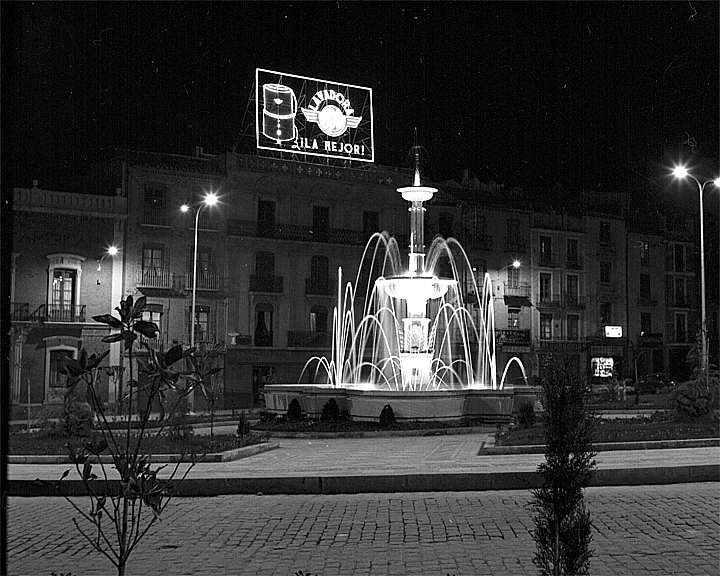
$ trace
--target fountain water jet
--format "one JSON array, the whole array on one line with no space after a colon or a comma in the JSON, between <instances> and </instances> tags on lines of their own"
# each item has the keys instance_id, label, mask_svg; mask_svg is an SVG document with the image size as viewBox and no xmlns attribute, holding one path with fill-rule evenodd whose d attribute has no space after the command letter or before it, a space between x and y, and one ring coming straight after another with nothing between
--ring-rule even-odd
<instances>
[{"instance_id":1,"label":"fountain water jet","mask_svg":"<svg viewBox=\"0 0 720 576\"><path fill-rule=\"evenodd\" d=\"M532 397L530 389L506 389L504 384L508 369L514 361L526 375L519 358L510 359L498 382L494 335L495 327L490 276L486 274L481 286L477 285L466 253L455 239L434 238L426 257L424 244L424 202L430 201L437 189L421 185L419 165L419 147L415 146L416 159L413 185L397 189L410 206L410 242L407 268L403 271L398 243L386 233L375 233L367 243L355 281L343 287L342 269L338 269L338 303L333 315L333 334L330 357L311 357L300 375L320 384L272 385L265 388L266 406L270 412L284 413L292 398L298 398L307 415L319 416L325 402L332 398L355 419L377 419L384 404L390 404L398 418L453 420L464 418L492 423L510 421L517 392ZM473 299L475 318L465 304L465 291L468 287ZM363 269L378 276L374 282L362 281ZM441 277L433 273L444 265L449 277ZM357 313L354 302L359 299L364 300L363 310Z\"/></svg>"}]
</instances>

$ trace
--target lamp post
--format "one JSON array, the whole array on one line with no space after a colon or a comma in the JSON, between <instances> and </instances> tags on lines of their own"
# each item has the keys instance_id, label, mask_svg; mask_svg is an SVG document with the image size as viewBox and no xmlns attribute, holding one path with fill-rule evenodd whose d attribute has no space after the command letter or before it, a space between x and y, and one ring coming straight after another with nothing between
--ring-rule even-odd
<instances>
[{"instance_id":1,"label":"lamp post","mask_svg":"<svg viewBox=\"0 0 720 576\"><path fill-rule=\"evenodd\" d=\"M100 272L102 263L108 256L113 257L118 254L118 248L115 246L109 246L106 251L103 255L98 261L97 267L97 271Z\"/></svg>"},{"instance_id":2,"label":"lamp post","mask_svg":"<svg viewBox=\"0 0 720 576\"><path fill-rule=\"evenodd\" d=\"M673 174L676 178L681 179L688 177L694 181L698 187L699 197L700 223L700 261L701 283L701 345L702 345L700 369L703 376L707 376L708 362L708 353L706 327L705 279L704 256L704 225L703 194L706 184L713 183L716 187L720 187L720 177L713 180L708 180L702 183L694 176L688 172L684 166L678 166L673 170Z\"/></svg>"},{"instance_id":3,"label":"lamp post","mask_svg":"<svg viewBox=\"0 0 720 576\"><path fill-rule=\"evenodd\" d=\"M194 208L187 204L183 204L180 209L183 212L191 211L195 214L194 231L193 271L192 290L191 318L190 335L190 348L194 347L195 343L195 313L196 309L197 273L198 228L200 214L204 206L212 206L216 204L218 200L216 193L210 192L205 197L198 207Z\"/></svg>"}]
</instances>

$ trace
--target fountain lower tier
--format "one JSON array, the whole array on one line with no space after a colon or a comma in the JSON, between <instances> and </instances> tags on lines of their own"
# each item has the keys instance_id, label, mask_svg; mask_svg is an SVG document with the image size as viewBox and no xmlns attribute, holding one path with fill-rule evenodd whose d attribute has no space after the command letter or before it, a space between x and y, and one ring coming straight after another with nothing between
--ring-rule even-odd
<instances>
[{"instance_id":1,"label":"fountain lower tier","mask_svg":"<svg viewBox=\"0 0 720 576\"><path fill-rule=\"evenodd\" d=\"M504 424L511 422L521 403L525 401L533 402L538 410L537 390L532 387L516 387L499 390L480 388L468 388L453 390L434 390L419 392L395 391L371 389L360 386L346 385L335 387L329 385L300 384L286 385L279 384L265 386L264 394L267 412L279 415L285 415L292 400L297 399L308 418L320 418L324 405L333 397L341 411L346 411L354 421L377 421L384 406L391 405L397 421L434 421L455 422L466 420L489 425Z\"/></svg>"}]
</instances>

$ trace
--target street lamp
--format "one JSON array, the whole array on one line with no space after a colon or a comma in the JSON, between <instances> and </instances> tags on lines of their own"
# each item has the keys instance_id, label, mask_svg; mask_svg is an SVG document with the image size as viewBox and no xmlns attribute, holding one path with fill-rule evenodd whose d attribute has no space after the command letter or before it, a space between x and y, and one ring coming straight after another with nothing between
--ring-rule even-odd
<instances>
[{"instance_id":1,"label":"street lamp","mask_svg":"<svg viewBox=\"0 0 720 576\"><path fill-rule=\"evenodd\" d=\"M217 195L211 191L205 197L198 207L194 208L187 204L183 204L180 209L184 213L189 211L193 212L195 216L194 231L193 275L192 288L191 320L190 347L194 347L195 339L195 324L196 320L195 315L196 308L197 270L198 231L199 217L203 207L215 205L218 201Z\"/></svg>"},{"instance_id":2,"label":"street lamp","mask_svg":"<svg viewBox=\"0 0 720 576\"><path fill-rule=\"evenodd\" d=\"M109 246L106 251L103 255L98 261L97 267L97 271L100 272L101 270L101 265L107 256L113 257L118 254L118 248L115 246Z\"/></svg>"},{"instance_id":3,"label":"street lamp","mask_svg":"<svg viewBox=\"0 0 720 576\"><path fill-rule=\"evenodd\" d=\"M688 172L683 165L673 168L673 174L676 178L681 179L688 177L694 181L698 187L699 195L700 225L700 261L701 283L701 343L702 347L701 356L701 372L704 376L707 375L708 363L708 353L706 327L705 279L704 256L704 224L703 195L704 189L707 184L713 183L716 187L720 187L720 177L713 180L708 180L702 183L694 176Z\"/></svg>"}]
</instances>

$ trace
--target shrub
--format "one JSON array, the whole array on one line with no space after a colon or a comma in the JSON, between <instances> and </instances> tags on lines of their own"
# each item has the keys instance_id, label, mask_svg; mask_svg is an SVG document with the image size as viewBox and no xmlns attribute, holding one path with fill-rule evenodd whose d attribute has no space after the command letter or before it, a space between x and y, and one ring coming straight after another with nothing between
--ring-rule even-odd
<instances>
[{"instance_id":1,"label":"shrub","mask_svg":"<svg viewBox=\"0 0 720 576\"><path fill-rule=\"evenodd\" d=\"M335 399L331 398L323 407L321 418L321 422L328 422L335 423L339 421L340 417L340 412L339 407Z\"/></svg>"},{"instance_id":2,"label":"shrub","mask_svg":"<svg viewBox=\"0 0 720 576\"><path fill-rule=\"evenodd\" d=\"M395 427L397 423L396 420L393 408L388 404L383 407L379 419L379 424L381 428L386 429Z\"/></svg>"},{"instance_id":3,"label":"shrub","mask_svg":"<svg viewBox=\"0 0 720 576\"><path fill-rule=\"evenodd\" d=\"M39 430L40 437L51 438L57 438L63 436L64 432L57 411L48 408L44 408L35 425Z\"/></svg>"},{"instance_id":4,"label":"shrub","mask_svg":"<svg viewBox=\"0 0 720 576\"><path fill-rule=\"evenodd\" d=\"M92 431L94 423L94 413L90 406L86 403L78 402L73 396L69 396L64 403L61 418L61 425L64 435L68 437L86 437L90 435Z\"/></svg>"},{"instance_id":5,"label":"shrub","mask_svg":"<svg viewBox=\"0 0 720 576\"><path fill-rule=\"evenodd\" d=\"M290 422L298 422L302 420L302 410L299 402L296 397L290 403L288 407L287 413L287 417Z\"/></svg>"},{"instance_id":6,"label":"shrub","mask_svg":"<svg viewBox=\"0 0 720 576\"><path fill-rule=\"evenodd\" d=\"M244 438L250 431L251 427L244 412L243 411L240 415L237 430L237 434L240 438Z\"/></svg>"},{"instance_id":7,"label":"shrub","mask_svg":"<svg viewBox=\"0 0 720 576\"><path fill-rule=\"evenodd\" d=\"M173 413L169 419L168 428L168 432L171 439L177 443L186 443L193 434L193 429L190 423L189 418L190 406L187 399L184 395L178 402Z\"/></svg>"},{"instance_id":8,"label":"shrub","mask_svg":"<svg viewBox=\"0 0 720 576\"><path fill-rule=\"evenodd\" d=\"M698 377L694 380L684 383L674 390L672 395L678 414L684 417L691 418L698 418L719 410L719 395L720 379L716 375L711 373L707 378Z\"/></svg>"},{"instance_id":9,"label":"shrub","mask_svg":"<svg viewBox=\"0 0 720 576\"><path fill-rule=\"evenodd\" d=\"M532 426L536 422L536 417L533 403L529 401L525 400L520 403L518 410L518 421L521 426L526 429Z\"/></svg>"},{"instance_id":10,"label":"shrub","mask_svg":"<svg viewBox=\"0 0 720 576\"><path fill-rule=\"evenodd\" d=\"M266 410L264 410L259 412L259 416L261 424L262 423L269 423L275 421L276 417L276 415Z\"/></svg>"}]
</instances>

